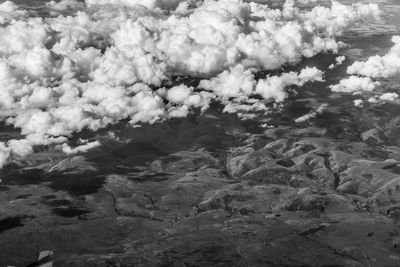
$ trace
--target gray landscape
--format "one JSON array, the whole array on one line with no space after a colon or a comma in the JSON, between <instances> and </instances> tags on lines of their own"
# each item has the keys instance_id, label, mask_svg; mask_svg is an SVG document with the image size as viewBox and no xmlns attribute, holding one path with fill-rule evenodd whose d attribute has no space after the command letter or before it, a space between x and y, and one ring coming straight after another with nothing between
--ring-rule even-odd
<instances>
[{"instance_id":1,"label":"gray landscape","mask_svg":"<svg viewBox=\"0 0 400 267\"><path fill-rule=\"evenodd\" d=\"M203 0L78 0L44 1L15 0L0 2L0 266L183 266L400 266L400 32L400 3L396 0L346 1L288 0Z\"/></svg>"}]
</instances>

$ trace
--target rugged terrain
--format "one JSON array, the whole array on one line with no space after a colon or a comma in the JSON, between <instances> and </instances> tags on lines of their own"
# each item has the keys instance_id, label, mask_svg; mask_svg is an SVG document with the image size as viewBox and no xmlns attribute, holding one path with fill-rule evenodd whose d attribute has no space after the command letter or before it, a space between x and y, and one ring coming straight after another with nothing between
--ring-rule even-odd
<instances>
[{"instance_id":1,"label":"rugged terrain","mask_svg":"<svg viewBox=\"0 0 400 267\"><path fill-rule=\"evenodd\" d=\"M23 266L33 261L38 250L53 250L55 266L337 266L399 266L400 235L398 222L400 217L400 154L398 132L400 120L394 114L395 104L385 104L373 109L368 106L361 116L356 108L349 108L346 114L336 115L334 109L308 122L294 126L284 125L285 118L278 114L269 123L279 120L283 126L261 128L254 120L242 121L233 116L220 114L217 106L202 115L136 128L124 128L123 123L110 130L120 137L120 142L108 141L106 131L96 135L105 145L83 156L50 155L39 151L24 162L18 162L2 171L0 234L0 264Z\"/></svg>"},{"instance_id":2,"label":"rugged terrain","mask_svg":"<svg viewBox=\"0 0 400 267\"><path fill-rule=\"evenodd\" d=\"M332 92L328 87L347 77L346 68L358 60L365 60L377 54L384 55L392 46L391 37L399 32L399 6L396 0L376 0L383 12L383 20L369 24L361 24L344 33L338 40L348 44L338 52L347 57L343 65L330 69L337 55L330 53L320 54L294 65L283 65L275 71L259 70L254 77L262 78L288 71L297 71L310 66L324 70L324 82L288 87L288 99L277 105L268 100L263 101L269 109L251 114L226 114L221 102L211 101L211 107L201 114L198 108L190 109L188 117L164 120L151 124L144 122L132 128L126 119L94 132L86 129L72 132L67 144L75 147L87 141L102 144L87 152L68 156L53 145L35 145L31 154L25 157L11 157L0 171L0 266L26 266L33 263L40 251L53 251L54 266L317 266L400 266L400 100L378 100L381 93L398 92L398 76L379 80L382 84L375 90L356 95L346 92ZM44 0L18 0L16 3L42 17L75 14L67 5L64 14L43 9ZM181 83L195 88L193 92L198 93L199 78L177 75L161 86L168 88ZM0 143L24 138L20 130L8 125L0 124ZM104 50L103 43L94 38L95 44L88 42L87 47L95 45ZM278 7L283 1L269 1ZM360 100L362 105L354 106L353 100ZM93 113L93 120L103 116ZM83 2L76 1L78 11ZM125 19L124 10L117 13ZM109 17L103 17L107 26ZM261 98L251 95L250 100ZM328 1L316 1L326 5Z\"/></svg>"}]
</instances>

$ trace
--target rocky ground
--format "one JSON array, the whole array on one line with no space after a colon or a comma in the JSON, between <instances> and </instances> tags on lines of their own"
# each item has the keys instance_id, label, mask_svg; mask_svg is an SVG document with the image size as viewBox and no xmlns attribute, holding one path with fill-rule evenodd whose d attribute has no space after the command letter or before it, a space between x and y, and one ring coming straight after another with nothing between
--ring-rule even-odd
<instances>
[{"instance_id":1,"label":"rocky ground","mask_svg":"<svg viewBox=\"0 0 400 267\"><path fill-rule=\"evenodd\" d=\"M393 111L394 107L388 104L375 108L370 107L362 112L353 108L345 114L330 110L312 120L301 124L284 123L284 117L275 118L280 124L270 128L261 128L256 120L242 121L230 115L222 115L211 110L204 115L132 129L115 127L109 130L119 137L110 142L105 132L97 135L104 145L88 154L69 157L61 154L40 150L30 157L3 169L0 187L0 265L25 266L35 261L37 251L48 250L54 251L54 266L400 266L400 142L399 133L400 119ZM274 118L267 123L274 125Z\"/></svg>"}]
</instances>

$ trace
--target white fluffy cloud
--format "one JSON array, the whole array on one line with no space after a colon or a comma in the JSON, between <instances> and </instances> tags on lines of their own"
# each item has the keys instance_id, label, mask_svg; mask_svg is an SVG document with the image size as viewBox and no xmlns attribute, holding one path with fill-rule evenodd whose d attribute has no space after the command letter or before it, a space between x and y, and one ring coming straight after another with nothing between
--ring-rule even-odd
<instances>
[{"instance_id":1,"label":"white fluffy cloud","mask_svg":"<svg viewBox=\"0 0 400 267\"><path fill-rule=\"evenodd\" d=\"M350 76L350 77L346 79L342 79L338 84L330 86L331 90L335 92L353 93L358 92L369 91L373 91L379 83L380 82L373 82L371 78L367 77Z\"/></svg>"},{"instance_id":2,"label":"white fluffy cloud","mask_svg":"<svg viewBox=\"0 0 400 267\"><path fill-rule=\"evenodd\" d=\"M359 108L363 107L363 103L364 103L362 99L357 99L353 100L353 103L355 107L359 107Z\"/></svg>"},{"instance_id":3,"label":"white fluffy cloud","mask_svg":"<svg viewBox=\"0 0 400 267\"><path fill-rule=\"evenodd\" d=\"M346 59L346 57L344 56L339 56L335 58L335 63L330 65L328 68L331 69L333 69L343 64L343 63Z\"/></svg>"},{"instance_id":4,"label":"white fluffy cloud","mask_svg":"<svg viewBox=\"0 0 400 267\"><path fill-rule=\"evenodd\" d=\"M261 71L278 70L284 65L298 63L302 58L328 51L336 52L341 45L334 37L363 19L376 18L379 13L377 5L343 5L334 1L331 7L316 7L310 10L301 10L295 6L295 1L287 0L282 10L269 8L266 4L233 0L178 1L162 0L88 0L84 3L76 0L49 2L46 7L60 16L45 18L30 17L28 12L20 9L14 3L7 1L0 5L0 113L0 118L9 124L21 129L24 139L0 143L0 166L11 156L23 156L32 152L32 147L39 144L59 144L59 148L67 153L80 153L98 144L90 143L73 148L68 145L68 137L86 128L96 130L124 119L129 120L131 124L150 123L169 118L185 116L195 108L205 110L212 101L220 101L225 107L225 112L266 110L266 102L252 97L259 94L268 101L282 102L287 95L286 89L291 86L303 86L306 82L323 80L323 72L314 68L306 68L298 72L290 72L255 79L255 74ZM173 77L188 75L201 79L198 89L177 84L171 88L163 88Z\"/></svg>"},{"instance_id":5,"label":"white fluffy cloud","mask_svg":"<svg viewBox=\"0 0 400 267\"><path fill-rule=\"evenodd\" d=\"M265 79L259 80L256 87L255 91L261 95L266 99L273 99L277 102L282 102L286 97L286 92L284 89L289 86L295 85L296 86L303 86L306 82L317 81L323 82L323 73L319 70L315 68L305 68L299 73L294 72L284 73L280 76L270 76Z\"/></svg>"},{"instance_id":6,"label":"white fluffy cloud","mask_svg":"<svg viewBox=\"0 0 400 267\"><path fill-rule=\"evenodd\" d=\"M16 4L10 1L6 1L0 4L0 24L3 24L9 22L16 19L20 19L27 16L28 12L24 10L20 10Z\"/></svg>"},{"instance_id":7,"label":"white fluffy cloud","mask_svg":"<svg viewBox=\"0 0 400 267\"><path fill-rule=\"evenodd\" d=\"M385 101L394 101L399 98L399 95L396 93L386 93L382 94L379 98L380 100Z\"/></svg>"},{"instance_id":8,"label":"white fluffy cloud","mask_svg":"<svg viewBox=\"0 0 400 267\"><path fill-rule=\"evenodd\" d=\"M376 55L369 58L365 61L357 61L347 68L347 73L351 75L349 78L341 80L339 84L331 86L331 89L336 92L348 92L373 91L379 84L379 82L375 82L371 79L385 78L392 77L400 73L400 36L393 36L392 41L394 44L392 48L383 56ZM397 98L395 93L385 93L380 98L381 101L385 100L392 101ZM370 102L378 102L377 99L372 98Z\"/></svg>"},{"instance_id":9,"label":"white fluffy cloud","mask_svg":"<svg viewBox=\"0 0 400 267\"><path fill-rule=\"evenodd\" d=\"M395 36L391 39L394 45L386 55L380 56L375 56L371 57L366 61L358 61L348 67L347 74L360 75L373 78L386 78L391 77L400 73L400 36Z\"/></svg>"},{"instance_id":10,"label":"white fluffy cloud","mask_svg":"<svg viewBox=\"0 0 400 267\"><path fill-rule=\"evenodd\" d=\"M247 96L252 94L254 90L256 83L252 70L246 69L243 65L239 64L229 69L224 71L217 76L209 80L201 80L199 87L214 92L217 96L222 97L234 97Z\"/></svg>"},{"instance_id":11,"label":"white fluffy cloud","mask_svg":"<svg viewBox=\"0 0 400 267\"><path fill-rule=\"evenodd\" d=\"M299 73L294 72L284 73L279 76L268 76L267 78L256 81L252 70L247 70L241 65L237 65L229 70L223 72L214 78L201 81L199 87L211 91L221 98L235 98L239 100L248 100L249 96L257 94L262 96L265 99L272 99L278 102L282 102L286 97L286 93L285 88L295 85L296 86L303 86L305 83L315 81L323 81L323 72L314 67L315 68L305 68Z\"/></svg>"}]
</instances>

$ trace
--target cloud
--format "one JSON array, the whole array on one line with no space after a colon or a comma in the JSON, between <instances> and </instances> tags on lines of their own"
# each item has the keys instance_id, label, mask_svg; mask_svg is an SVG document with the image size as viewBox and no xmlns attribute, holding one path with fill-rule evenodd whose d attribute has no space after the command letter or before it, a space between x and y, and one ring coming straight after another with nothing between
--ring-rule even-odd
<instances>
[{"instance_id":1,"label":"cloud","mask_svg":"<svg viewBox=\"0 0 400 267\"><path fill-rule=\"evenodd\" d=\"M306 5L305 4L315 3L318 1L316 0L297 0L298 3L302 4Z\"/></svg>"},{"instance_id":2,"label":"cloud","mask_svg":"<svg viewBox=\"0 0 400 267\"><path fill-rule=\"evenodd\" d=\"M268 76L267 78L256 81L254 74L254 70L246 70L243 65L237 65L209 80L202 80L198 87L211 91L221 98L235 98L239 101L248 100L248 97L254 95L260 95L265 99L272 99L278 102L282 102L286 97L286 93L285 88L295 85L298 86L303 86L306 82L317 81L323 81L323 72L314 67L315 68L305 68L299 73L294 72L284 73L279 76Z\"/></svg>"},{"instance_id":3,"label":"cloud","mask_svg":"<svg viewBox=\"0 0 400 267\"><path fill-rule=\"evenodd\" d=\"M328 68L331 69L333 69L343 64L343 63L346 59L346 57L344 56L339 56L335 58L335 63L330 65Z\"/></svg>"},{"instance_id":4,"label":"cloud","mask_svg":"<svg viewBox=\"0 0 400 267\"><path fill-rule=\"evenodd\" d=\"M28 16L28 12L24 10L20 10L16 4L11 1L6 1L0 4L0 24L4 24L13 21L11 20L21 19L27 16Z\"/></svg>"},{"instance_id":5,"label":"cloud","mask_svg":"<svg viewBox=\"0 0 400 267\"><path fill-rule=\"evenodd\" d=\"M319 114L321 114L327 109L328 105L328 104L324 103L326 104L322 104L314 111L312 111L306 114L295 119L295 123L302 123L314 118Z\"/></svg>"},{"instance_id":6,"label":"cloud","mask_svg":"<svg viewBox=\"0 0 400 267\"><path fill-rule=\"evenodd\" d=\"M73 155L79 153L83 153L100 146L102 144L98 141L94 141L92 142L87 142L74 148L71 148L68 144L64 143L61 145L60 145L59 149L63 152L69 155Z\"/></svg>"},{"instance_id":7,"label":"cloud","mask_svg":"<svg viewBox=\"0 0 400 267\"><path fill-rule=\"evenodd\" d=\"M207 90L211 91L220 97L234 97L247 96L252 94L256 85L256 81L254 77L253 71L248 69L246 70L244 66L239 64L224 71L217 76L213 78L208 80L204 80L200 81L199 87Z\"/></svg>"},{"instance_id":8,"label":"cloud","mask_svg":"<svg viewBox=\"0 0 400 267\"><path fill-rule=\"evenodd\" d=\"M394 101L399 98L399 95L396 93L386 93L382 94L379 98L380 100L385 101Z\"/></svg>"},{"instance_id":9,"label":"cloud","mask_svg":"<svg viewBox=\"0 0 400 267\"><path fill-rule=\"evenodd\" d=\"M370 78L378 79L381 78L387 78L395 76L400 73L400 36L393 36L392 41L394 44L390 50L382 56L377 55L369 58L365 61L357 61L355 62L347 68L347 73L351 75L349 78L341 80L339 84L331 86L332 91L339 92L351 92L372 91L381 83L375 82ZM385 93L380 98L380 100L394 101L396 93ZM374 103L379 101L376 98L371 98L369 102Z\"/></svg>"},{"instance_id":10,"label":"cloud","mask_svg":"<svg viewBox=\"0 0 400 267\"><path fill-rule=\"evenodd\" d=\"M11 152L10 151L11 149L6 146L4 142L0 142L0 168L1 168L5 165L7 161L10 156Z\"/></svg>"},{"instance_id":11,"label":"cloud","mask_svg":"<svg viewBox=\"0 0 400 267\"><path fill-rule=\"evenodd\" d=\"M392 77L400 73L400 36L395 36L391 39L394 45L386 55L380 56L375 56L371 57L366 61L358 61L348 67L347 74L360 75L373 78L385 78Z\"/></svg>"},{"instance_id":12,"label":"cloud","mask_svg":"<svg viewBox=\"0 0 400 267\"><path fill-rule=\"evenodd\" d=\"M306 82L316 81L323 82L323 72L314 67L312 68L305 68L299 73L294 72L284 73L280 76L270 76L265 79L259 80L256 87L256 92L263 96L266 99L273 99L277 102L282 102L286 97L286 92L284 89L289 86L303 86Z\"/></svg>"},{"instance_id":13,"label":"cloud","mask_svg":"<svg viewBox=\"0 0 400 267\"><path fill-rule=\"evenodd\" d=\"M369 91L373 91L379 84L379 82L373 82L371 78L367 77L350 76L349 78L340 80L339 84L334 85L330 86L331 90L334 92L353 93L358 92Z\"/></svg>"},{"instance_id":14,"label":"cloud","mask_svg":"<svg viewBox=\"0 0 400 267\"><path fill-rule=\"evenodd\" d=\"M331 7L316 7L310 10L302 10L296 7L294 1L287 1L281 10L271 8L264 3L247 2L239 0L204 1L134 0L88 0L84 2L72 0L47 3L50 13L57 16L45 18L31 17L29 12L8 1L0 4L0 119L20 129L23 139L0 144L0 165L4 165L8 158L22 156L30 153L35 145L52 144L67 153L83 151L91 146L74 148L69 146L68 137L85 129L97 130L124 119L135 125L150 123L175 117L185 116L195 109L203 111L215 100L225 106L224 112L240 112L244 117L251 112L268 110L266 103L272 101L283 102L287 96L286 90L292 86L302 87L306 82L323 81L323 72L314 68L305 68L299 72L289 72L276 75L255 75L298 63L305 57L311 57L319 53L330 51L336 52L342 44L334 38L358 22L379 16L377 5L343 5L334 1ZM201 80L199 87L194 88L181 84L167 87L176 76L189 76ZM263 96L261 100L253 95Z\"/></svg>"},{"instance_id":15,"label":"cloud","mask_svg":"<svg viewBox=\"0 0 400 267\"><path fill-rule=\"evenodd\" d=\"M359 107L359 108L363 107L363 100L361 99L356 99L352 101L354 102L353 103L355 107Z\"/></svg>"},{"instance_id":16,"label":"cloud","mask_svg":"<svg viewBox=\"0 0 400 267\"><path fill-rule=\"evenodd\" d=\"M46 7L50 9L52 15L58 15L61 13L68 11L72 11L85 8L84 7L84 3L78 0L63 0L59 1L50 1L45 3Z\"/></svg>"},{"instance_id":17,"label":"cloud","mask_svg":"<svg viewBox=\"0 0 400 267\"><path fill-rule=\"evenodd\" d=\"M160 8L167 9L177 7L180 1L176 0L86 0L86 2L89 6L92 5L121 5L133 7L140 5L150 9Z\"/></svg>"}]
</instances>

